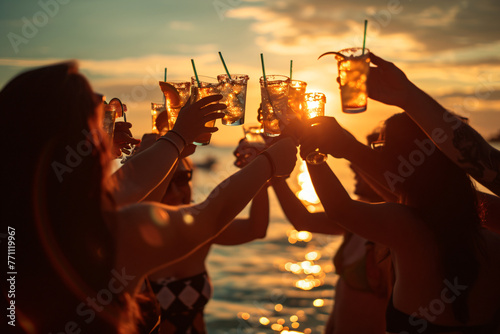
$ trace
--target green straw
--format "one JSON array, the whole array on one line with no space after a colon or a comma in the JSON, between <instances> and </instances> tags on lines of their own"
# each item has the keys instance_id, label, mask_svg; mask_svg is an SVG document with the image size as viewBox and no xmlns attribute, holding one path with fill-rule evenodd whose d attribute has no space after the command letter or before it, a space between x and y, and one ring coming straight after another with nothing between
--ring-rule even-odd
<instances>
[{"instance_id":1,"label":"green straw","mask_svg":"<svg viewBox=\"0 0 500 334\"><path fill-rule=\"evenodd\" d=\"M364 33L363 42L362 55L364 55L365 49L366 34L367 28L367 22L369 21L365 20L364 23Z\"/></svg>"},{"instance_id":2,"label":"green straw","mask_svg":"<svg viewBox=\"0 0 500 334\"><path fill-rule=\"evenodd\" d=\"M198 75L196 69L195 64L193 59L191 59L191 61L193 69L195 76L198 86L199 87L201 87Z\"/></svg>"},{"instance_id":3,"label":"green straw","mask_svg":"<svg viewBox=\"0 0 500 334\"><path fill-rule=\"evenodd\" d=\"M167 69L165 66L164 71L164 82L168 81L167 80ZM166 109L166 97L167 96L163 95L163 102Z\"/></svg>"},{"instance_id":4,"label":"green straw","mask_svg":"<svg viewBox=\"0 0 500 334\"><path fill-rule=\"evenodd\" d=\"M231 76L228 70L222 55L220 51L218 52L223 65L226 73L228 76L230 80L231 78Z\"/></svg>"},{"instance_id":5,"label":"green straw","mask_svg":"<svg viewBox=\"0 0 500 334\"><path fill-rule=\"evenodd\" d=\"M263 75L264 81L267 85L267 83L265 70L264 61L263 54L261 53L260 55L261 59L261 63Z\"/></svg>"},{"instance_id":6,"label":"green straw","mask_svg":"<svg viewBox=\"0 0 500 334\"><path fill-rule=\"evenodd\" d=\"M293 60L290 60L290 80L292 80L292 72L293 64Z\"/></svg>"}]
</instances>

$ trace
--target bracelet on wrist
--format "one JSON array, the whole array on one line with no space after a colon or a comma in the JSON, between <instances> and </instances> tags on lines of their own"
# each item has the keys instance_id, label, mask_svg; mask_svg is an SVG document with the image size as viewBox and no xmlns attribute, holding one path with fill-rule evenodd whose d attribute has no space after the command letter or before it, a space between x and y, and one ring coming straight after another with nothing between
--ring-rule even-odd
<instances>
[{"instance_id":1,"label":"bracelet on wrist","mask_svg":"<svg viewBox=\"0 0 500 334\"><path fill-rule=\"evenodd\" d=\"M157 141L162 140L164 140L170 142L174 146L177 151L179 156L180 156L181 152L182 152L183 148L179 148L179 147L176 142L172 139L165 135L160 137L159 137ZM167 133L168 135L168 132Z\"/></svg>"},{"instance_id":2,"label":"bracelet on wrist","mask_svg":"<svg viewBox=\"0 0 500 334\"><path fill-rule=\"evenodd\" d=\"M182 135L177 132L173 130L170 130L166 133L172 133L178 136L179 137L180 137L184 144L184 147L187 146L187 143L185 139Z\"/></svg>"},{"instance_id":3,"label":"bracelet on wrist","mask_svg":"<svg viewBox=\"0 0 500 334\"><path fill-rule=\"evenodd\" d=\"M272 158L270 154L270 153L265 150L266 151L262 151L259 155L261 155L263 156L269 161L271 169L271 175L269 179L270 179L275 176L276 172L276 167Z\"/></svg>"}]
</instances>

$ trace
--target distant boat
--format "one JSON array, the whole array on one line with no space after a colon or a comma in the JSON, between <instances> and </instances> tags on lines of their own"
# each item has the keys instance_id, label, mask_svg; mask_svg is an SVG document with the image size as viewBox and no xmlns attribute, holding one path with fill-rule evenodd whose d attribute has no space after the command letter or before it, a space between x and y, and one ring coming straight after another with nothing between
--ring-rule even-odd
<instances>
[{"instance_id":1,"label":"distant boat","mask_svg":"<svg viewBox=\"0 0 500 334\"><path fill-rule=\"evenodd\" d=\"M213 166L216 162L216 160L214 157L210 156L209 156L205 158L205 161L198 162L194 164L196 168L204 169L207 170L211 170Z\"/></svg>"}]
</instances>

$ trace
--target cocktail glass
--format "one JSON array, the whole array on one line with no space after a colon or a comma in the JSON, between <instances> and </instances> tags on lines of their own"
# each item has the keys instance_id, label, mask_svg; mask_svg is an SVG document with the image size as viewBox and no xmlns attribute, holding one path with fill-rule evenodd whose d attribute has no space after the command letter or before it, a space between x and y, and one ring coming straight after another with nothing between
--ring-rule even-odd
<instances>
[{"instance_id":1,"label":"cocktail glass","mask_svg":"<svg viewBox=\"0 0 500 334\"><path fill-rule=\"evenodd\" d=\"M193 103L205 97L213 95L220 94L220 84L216 78L209 77L205 76L198 76L198 80L194 75L191 79L191 94L194 98ZM200 146L209 145L211 137L211 133L204 133L196 138L193 143L194 144ZM215 120L206 123L205 126L208 127L215 127ZM197 84L199 79L199 85Z\"/></svg>"},{"instance_id":2,"label":"cocktail glass","mask_svg":"<svg viewBox=\"0 0 500 334\"><path fill-rule=\"evenodd\" d=\"M114 128L116 117L116 106L104 103L103 104L104 114L103 123L103 127L104 131L108 134L109 138L112 143L114 132Z\"/></svg>"},{"instance_id":3,"label":"cocktail glass","mask_svg":"<svg viewBox=\"0 0 500 334\"><path fill-rule=\"evenodd\" d=\"M243 139L243 143L239 145L238 149L235 152L237 159L234 164L238 167L243 167L252 159L262 151L266 149L267 145L266 141L264 137L264 131L262 125L257 123L253 123L248 125L243 125L243 130L245 138Z\"/></svg>"},{"instance_id":4,"label":"cocktail glass","mask_svg":"<svg viewBox=\"0 0 500 334\"><path fill-rule=\"evenodd\" d=\"M152 102L151 105L152 125L152 133L160 134L164 135L168 130L168 123L163 123L166 125L159 129L158 128L157 119L160 114L165 111L166 111L165 104L161 103L156 103Z\"/></svg>"},{"instance_id":5,"label":"cocktail glass","mask_svg":"<svg viewBox=\"0 0 500 334\"><path fill-rule=\"evenodd\" d=\"M306 82L298 80L291 80L289 90L288 100L288 104L291 110L288 115L288 119L299 118L299 119L303 118L304 111L306 106L305 105L304 97L305 95L307 84Z\"/></svg>"},{"instance_id":6,"label":"cocktail glass","mask_svg":"<svg viewBox=\"0 0 500 334\"><path fill-rule=\"evenodd\" d=\"M325 110L326 97L323 93L317 92L314 92L305 94L305 98L306 108L304 114L306 119L313 119L320 116L324 116ZM306 162L310 164L321 164L327 160L327 155L319 151L317 148L316 150L308 154L306 158ZM314 126L314 124L311 125Z\"/></svg>"},{"instance_id":7,"label":"cocktail glass","mask_svg":"<svg viewBox=\"0 0 500 334\"><path fill-rule=\"evenodd\" d=\"M264 133L268 136L273 137L279 136L286 123L286 115L288 111L288 98L290 78L280 75L267 75L265 81L263 76L260 79L261 95L262 103L261 107L262 109Z\"/></svg>"},{"instance_id":8,"label":"cocktail glass","mask_svg":"<svg viewBox=\"0 0 500 334\"><path fill-rule=\"evenodd\" d=\"M369 56L369 50L361 48L347 48L338 52L343 56L337 55L335 56L338 62L338 70L340 81L340 88L342 108L344 113L357 113L364 112L367 108L367 89L366 82L369 70L370 59Z\"/></svg>"},{"instance_id":9,"label":"cocktail glass","mask_svg":"<svg viewBox=\"0 0 500 334\"><path fill-rule=\"evenodd\" d=\"M220 102L226 104L227 108L224 111L225 115L222 119L222 124L232 126L244 124L245 109L246 99L247 83L249 79L249 75L239 74L231 75L231 79L227 74L223 74L216 77L220 84L220 92L223 96Z\"/></svg>"},{"instance_id":10,"label":"cocktail glass","mask_svg":"<svg viewBox=\"0 0 500 334\"><path fill-rule=\"evenodd\" d=\"M180 104L174 107L171 103L170 99L167 97L165 98L166 106L166 110L168 114L168 130L172 130L178 116L180 110L186 103L190 97L191 82L187 81L176 80L174 81L167 81L168 84L172 85L176 89L179 94L180 98Z\"/></svg>"}]
</instances>

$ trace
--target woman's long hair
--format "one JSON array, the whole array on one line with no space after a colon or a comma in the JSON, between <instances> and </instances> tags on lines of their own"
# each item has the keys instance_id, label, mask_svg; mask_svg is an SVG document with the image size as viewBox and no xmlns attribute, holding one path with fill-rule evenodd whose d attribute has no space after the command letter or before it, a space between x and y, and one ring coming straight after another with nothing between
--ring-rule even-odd
<instances>
[{"instance_id":1,"label":"woman's long hair","mask_svg":"<svg viewBox=\"0 0 500 334\"><path fill-rule=\"evenodd\" d=\"M109 203L112 210L112 202L103 184L108 166L109 139L101 135L99 128L100 117L96 110L99 103L86 79L78 73L76 63L68 62L40 68L23 73L8 83L0 93L0 105L5 151L4 182L8 196L4 212L6 220L16 229L18 285L16 300L20 324L29 333L63 331L67 323L74 322L85 332L117 332L124 296L120 294L108 294L110 281L113 277L115 258L115 245L103 213L103 203ZM88 304L92 299L102 302L96 308Z\"/></svg>"},{"instance_id":2,"label":"woman's long hair","mask_svg":"<svg viewBox=\"0 0 500 334\"><path fill-rule=\"evenodd\" d=\"M409 204L415 208L435 236L440 252L444 278L452 283L458 280L458 284L464 285L468 287L456 300L451 306L456 319L463 323L467 322L469 318L467 302L469 293L478 275L479 270L478 253L481 249L480 236L481 221L476 190L468 175L441 152L418 126L404 112L393 116L386 120L383 135L385 140L384 153L390 171L399 177L395 182L395 189L400 195L404 204Z\"/></svg>"}]
</instances>

